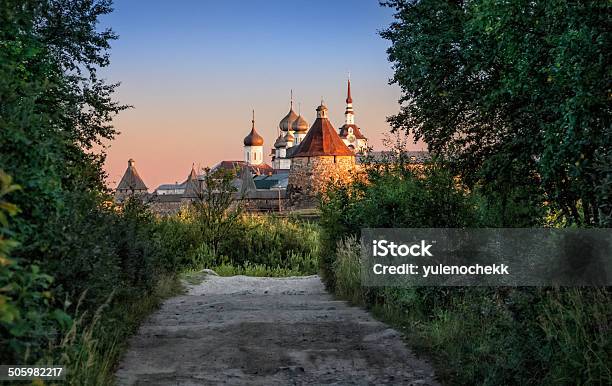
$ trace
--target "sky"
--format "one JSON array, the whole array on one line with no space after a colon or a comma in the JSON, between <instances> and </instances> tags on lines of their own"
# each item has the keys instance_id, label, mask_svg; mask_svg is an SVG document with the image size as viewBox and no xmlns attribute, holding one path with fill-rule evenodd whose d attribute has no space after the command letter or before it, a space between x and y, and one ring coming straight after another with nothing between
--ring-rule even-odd
<instances>
[{"instance_id":1,"label":"sky","mask_svg":"<svg viewBox=\"0 0 612 386\"><path fill-rule=\"evenodd\" d=\"M111 44L111 65L101 73L109 82L122 82L116 94L118 101L134 107L120 113L113 122L121 134L108 145L106 167L109 186L115 187L126 169L128 159L133 158L139 173L151 191L163 183L183 182L195 162L196 167L212 166L222 160L243 160L243 139L251 129L251 109L255 109L255 126L265 140L266 162L270 163L269 153L277 135L278 123L289 111L290 89L294 92L295 106L311 125L316 117L315 109L323 98L328 108L331 122L337 128L343 124L347 77L350 72L355 121L375 149L382 149L382 138L390 129L385 118L398 112L399 87L388 84L393 72L385 51L390 44L377 34L392 21L392 10L380 7L377 0L310 0L306 1L246 0L224 1L195 0L157 1L115 0L113 13L102 17L99 28L111 27L120 37Z\"/></svg>"}]
</instances>

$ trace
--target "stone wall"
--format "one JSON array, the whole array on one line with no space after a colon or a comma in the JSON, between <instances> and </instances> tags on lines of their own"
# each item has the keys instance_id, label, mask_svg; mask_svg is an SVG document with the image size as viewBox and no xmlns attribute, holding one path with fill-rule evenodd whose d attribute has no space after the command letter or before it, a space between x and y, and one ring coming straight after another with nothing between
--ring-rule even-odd
<instances>
[{"instance_id":1,"label":"stone wall","mask_svg":"<svg viewBox=\"0 0 612 386\"><path fill-rule=\"evenodd\" d=\"M137 197L145 201L147 200L150 194L145 190L127 190L121 189L123 190L118 190L116 191L114 196L115 202L119 203L123 203L124 201L128 199L128 197L133 196Z\"/></svg>"},{"instance_id":2,"label":"stone wall","mask_svg":"<svg viewBox=\"0 0 612 386\"><path fill-rule=\"evenodd\" d=\"M317 195L325 191L326 187L330 181L338 181L347 182L351 180L352 173L355 169L355 156L317 156L315 157L299 157L293 158L289 175L287 191L288 206L294 209L314 207L317 203Z\"/></svg>"},{"instance_id":3,"label":"stone wall","mask_svg":"<svg viewBox=\"0 0 612 386\"><path fill-rule=\"evenodd\" d=\"M188 206L188 203L176 202L156 202L154 201L149 203L150 210L154 213L163 216L171 216L176 214L184 207Z\"/></svg>"}]
</instances>

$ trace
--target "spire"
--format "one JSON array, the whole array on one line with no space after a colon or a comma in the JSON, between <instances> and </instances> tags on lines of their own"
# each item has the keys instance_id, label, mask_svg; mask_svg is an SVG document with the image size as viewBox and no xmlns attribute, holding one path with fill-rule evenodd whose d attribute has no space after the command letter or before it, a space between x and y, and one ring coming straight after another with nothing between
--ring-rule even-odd
<instances>
[{"instance_id":1,"label":"spire","mask_svg":"<svg viewBox=\"0 0 612 386\"><path fill-rule=\"evenodd\" d=\"M290 108L292 111L293 105L293 91L291 88L290 93Z\"/></svg>"},{"instance_id":2,"label":"spire","mask_svg":"<svg viewBox=\"0 0 612 386\"><path fill-rule=\"evenodd\" d=\"M252 113L252 128L254 131L255 127L255 113L253 108Z\"/></svg>"},{"instance_id":3,"label":"spire","mask_svg":"<svg viewBox=\"0 0 612 386\"><path fill-rule=\"evenodd\" d=\"M350 74L348 79L347 86L347 94L346 103L348 104L352 104L351 89L350 78Z\"/></svg>"},{"instance_id":4,"label":"spire","mask_svg":"<svg viewBox=\"0 0 612 386\"><path fill-rule=\"evenodd\" d=\"M352 104L353 100L352 99L351 92L350 73L347 82L347 96L346 100L345 121L345 125L354 125L354 112Z\"/></svg>"},{"instance_id":5,"label":"spire","mask_svg":"<svg viewBox=\"0 0 612 386\"><path fill-rule=\"evenodd\" d=\"M188 176L187 181L194 180L198 179L197 178L197 173L195 168L195 164L193 161L192 166L189 176L188 174Z\"/></svg>"}]
</instances>

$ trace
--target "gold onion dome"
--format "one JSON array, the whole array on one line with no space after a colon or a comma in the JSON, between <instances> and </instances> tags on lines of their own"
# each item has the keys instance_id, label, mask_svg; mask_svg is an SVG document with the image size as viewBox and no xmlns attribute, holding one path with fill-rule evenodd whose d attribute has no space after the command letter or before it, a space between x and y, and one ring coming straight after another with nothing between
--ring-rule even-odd
<instances>
[{"instance_id":1,"label":"gold onion dome","mask_svg":"<svg viewBox=\"0 0 612 386\"><path fill-rule=\"evenodd\" d=\"M253 114L252 127L250 133L244 138L244 142L243 142L245 146L263 146L264 142L264 138L256 131L254 123L254 111Z\"/></svg>"},{"instance_id":2,"label":"gold onion dome","mask_svg":"<svg viewBox=\"0 0 612 386\"><path fill-rule=\"evenodd\" d=\"M285 142L294 142L295 138L291 133L292 132L287 132L287 133L284 138Z\"/></svg>"},{"instance_id":3,"label":"gold onion dome","mask_svg":"<svg viewBox=\"0 0 612 386\"><path fill-rule=\"evenodd\" d=\"M279 123L279 127L282 131L286 132L290 130L294 122L298 117L298 115L293 111L292 106L290 110L287 114Z\"/></svg>"},{"instance_id":4,"label":"gold onion dome","mask_svg":"<svg viewBox=\"0 0 612 386\"><path fill-rule=\"evenodd\" d=\"M280 135L279 136L276 140L274 144L274 147L277 148L285 147L286 146L286 142L283 137L284 136Z\"/></svg>"},{"instance_id":5,"label":"gold onion dome","mask_svg":"<svg viewBox=\"0 0 612 386\"><path fill-rule=\"evenodd\" d=\"M302 133L302 134L307 132L309 127L308 123L300 114L293 123L292 128L292 130L296 132L297 133Z\"/></svg>"}]
</instances>

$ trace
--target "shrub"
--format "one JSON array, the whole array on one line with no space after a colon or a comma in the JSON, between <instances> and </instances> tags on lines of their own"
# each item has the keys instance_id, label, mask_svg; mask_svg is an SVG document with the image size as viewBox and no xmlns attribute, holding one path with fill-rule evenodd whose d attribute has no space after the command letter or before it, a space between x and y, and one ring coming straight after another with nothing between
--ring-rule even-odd
<instances>
[{"instance_id":1,"label":"shrub","mask_svg":"<svg viewBox=\"0 0 612 386\"><path fill-rule=\"evenodd\" d=\"M434 163L425 168L398 168L380 169L373 167L367 169L368 182L358 180L353 184L331 186L321 204L322 248L325 252L320 261L322 276L328 288L333 289L335 285L333 260L337 242L349 236L360 237L360 229L370 227L377 228L396 227L416 228L453 227L464 227L476 224L478 220L475 200L464 187L440 164Z\"/></svg>"},{"instance_id":2,"label":"shrub","mask_svg":"<svg viewBox=\"0 0 612 386\"><path fill-rule=\"evenodd\" d=\"M48 346L55 338L70 326L72 320L64 311L53 306L54 302L53 295L50 290L54 279L45 273L36 265L27 265L9 257L10 250L18 244L14 241L6 237L11 234L8 227L9 223L9 218L17 214L18 208L4 199L8 194L19 189L17 185L12 184L12 178L0 170L0 348L0 363L22 363L27 362L34 363L41 359L43 352L38 348Z\"/></svg>"},{"instance_id":3,"label":"shrub","mask_svg":"<svg viewBox=\"0 0 612 386\"><path fill-rule=\"evenodd\" d=\"M314 273L316 269L316 258L318 254L318 237L316 227L309 223L272 216L260 215L243 215L235 228L220 244L217 253L228 257L233 264L243 265L249 263L266 265L272 267L280 266L286 268L292 268L296 265L302 265L304 272Z\"/></svg>"},{"instance_id":4,"label":"shrub","mask_svg":"<svg viewBox=\"0 0 612 386\"><path fill-rule=\"evenodd\" d=\"M612 349L609 334L612 306L609 289L587 288L530 288L416 287L410 288L360 287L358 239L361 227L441 227L522 226L533 224L533 213L543 214L543 208L526 208L521 203L521 192L515 192L506 198L486 190L468 191L438 165L431 168L409 170L390 164L366 169L368 180L332 187L321 202L322 247L320 260L324 281L339 297L365 305L381 317L407 333L407 337L415 347L429 353L439 365L438 372L443 381L453 384L479 384L488 385L511 384L611 384L612 380L608 356ZM551 223L560 224L553 219L546 219Z\"/></svg>"}]
</instances>

